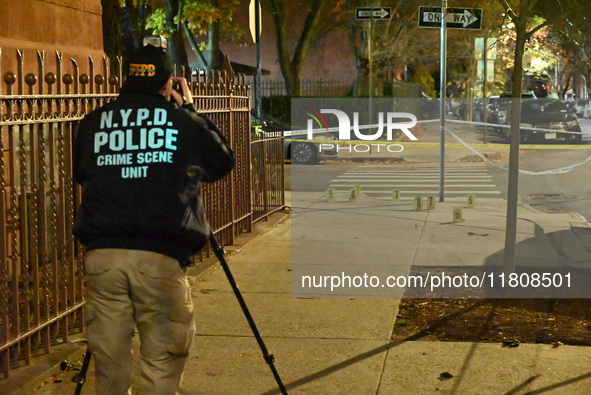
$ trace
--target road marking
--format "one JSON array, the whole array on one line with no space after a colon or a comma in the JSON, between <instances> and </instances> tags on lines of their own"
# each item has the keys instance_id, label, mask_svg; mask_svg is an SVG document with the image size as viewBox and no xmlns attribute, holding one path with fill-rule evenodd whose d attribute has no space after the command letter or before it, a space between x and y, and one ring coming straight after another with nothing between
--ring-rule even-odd
<instances>
[{"instance_id":1,"label":"road marking","mask_svg":"<svg viewBox=\"0 0 591 395\"><path fill-rule=\"evenodd\" d=\"M368 171L366 166L358 167L338 176L330 182L330 187L338 191L346 191L355 185L361 185L363 194L371 197L391 200L393 191L398 189L401 199L406 200L418 195L437 195L439 188L438 164L420 164L418 165L396 165L372 167L372 171ZM482 163L476 164L471 163L446 165L445 184L445 197L463 197L465 200L467 195L497 197L501 195L501 191L492 182L492 177L488 172L486 165Z\"/></svg>"}]
</instances>

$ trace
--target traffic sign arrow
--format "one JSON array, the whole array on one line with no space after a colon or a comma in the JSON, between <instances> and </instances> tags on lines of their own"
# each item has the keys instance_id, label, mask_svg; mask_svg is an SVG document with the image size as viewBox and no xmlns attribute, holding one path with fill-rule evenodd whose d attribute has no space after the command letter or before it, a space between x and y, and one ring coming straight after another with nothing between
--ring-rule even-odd
<instances>
[{"instance_id":1,"label":"traffic sign arrow","mask_svg":"<svg viewBox=\"0 0 591 395\"><path fill-rule=\"evenodd\" d=\"M470 11L471 10L464 10L464 14L450 14L448 15L453 16L454 20L452 21L462 23L464 28L478 20ZM447 16L446 19L447 21Z\"/></svg>"},{"instance_id":2,"label":"traffic sign arrow","mask_svg":"<svg viewBox=\"0 0 591 395\"><path fill-rule=\"evenodd\" d=\"M379 18L383 19L387 17L389 17L390 14L391 13L383 8L378 9L380 10L373 10L373 14L372 12L374 18Z\"/></svg>"},{"instance_id":3,"label":"traffic sign arrow","mask_svg":"<svg viewBox=\"0 0 591 395\"><path fill-rule=\"evenodd\" d=\"M359 20L375 19L382 20L391 19L391 7L381 7L379 8L356 8L356 19Z\"/></svg>"}]
</instances>

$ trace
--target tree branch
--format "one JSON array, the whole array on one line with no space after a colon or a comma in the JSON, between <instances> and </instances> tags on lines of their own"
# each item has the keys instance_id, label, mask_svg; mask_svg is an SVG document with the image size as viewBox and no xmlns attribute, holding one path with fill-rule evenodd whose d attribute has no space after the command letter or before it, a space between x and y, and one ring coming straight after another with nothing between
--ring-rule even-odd
<instances>
[{"instance_id":1,"label":"tree branch","mask_svg":"<svg viewBox=\"0 0 591 395\"><path fill-rule=\"evenodd\" d=\"M276 41L280 67L287 84L291 85L290 76L290 61L289 52L287 46L287 35L285 19L285 12L283 2L282 0L269 0L269 4L273 20L274 20L274 25L277 38Z\"/></svg>"},{"instance_id":2,"label":"tree branch","mask_svg":"<svg viewBox=\"0 0 591 395\"><path fill-rule=\"evenodd\" d=\"M529 40L536 32L545 27L549 24L547 23L549 22L545 21L534 28L528 32L526 32L526 40Z\"/></svg>"},{"instance_id":3,"label":"tree branch","mask_svg":"<svg viewBox=\"0 0 591 395\"><path fill-rule=\"evenodd\" d=\"M506 11L509 15L511 19L512 19L514 23L518 17L512 9L510 5L508 4L507 0L499 0L500 3L505 7Z\"/></svg>"}]
</instances>

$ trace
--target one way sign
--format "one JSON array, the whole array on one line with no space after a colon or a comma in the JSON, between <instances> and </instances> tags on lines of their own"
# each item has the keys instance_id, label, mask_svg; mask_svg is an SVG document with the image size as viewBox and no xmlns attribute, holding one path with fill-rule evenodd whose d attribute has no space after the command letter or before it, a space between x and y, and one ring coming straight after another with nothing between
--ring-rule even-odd
<instances>
[{"instance_id":1,"label":"one way sign","mask_svg":"<svg viewBox=\"0 0 591 395\"><path fill-rule=\"evenodd\" d=\"M356 20L362 20L373 19L382 20L391 19L391 7L381 7L379 8L356 8Z\"/></svg>"},{"instance_id":2,"label":"one way sign","mask_svg":"<svg viewBox=\"0 0 591 395\"><path fill-rule=\"evenodd\" d=\"M482 9L476 8L447 8L445 19L447 28L480 30L482 25ZM419 18L418 27L437 28L441 28L441 7L433 7L419 6Z\"/></svg>"}]
</instances>

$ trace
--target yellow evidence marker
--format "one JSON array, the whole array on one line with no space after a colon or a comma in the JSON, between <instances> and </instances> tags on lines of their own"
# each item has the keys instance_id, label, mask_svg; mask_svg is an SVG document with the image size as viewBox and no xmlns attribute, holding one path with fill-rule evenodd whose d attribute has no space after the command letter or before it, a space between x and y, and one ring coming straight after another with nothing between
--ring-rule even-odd
<instances>
[{"instance_id":1,"label":"yellow evidence marker","mask_svg":"<svg viewBox=\"0 0 591 395\"><path fill-rule=\"evenodd\" d=\"M455 223L459 223L464 222L463 215L463 208L458 206L457 206L453 208L453 222Z\"/></svg>"},{"instance_id":2,"label":"yellow evidence marker","mask_svg":"<svg viewBox=\"0 0 591 395\"><path fill-rule=\"evenodd\" d=\"M423 206L423 201L422 196L415 196L414 199L414 210L422 210Z\"/></svg>"},{"instance_id":3,"label":"yellow evidence marker","mask_svg":"<svg viewBox=\"0 0 591 395\"><path fill-rule=\"evenodd\" d=\"M354 202L352 201L357 201L359 193L357 189L356 188L352 188L350 191L349 196L349 201Z\"/></svg>"},{"instance_id":4,"label":"yellow evidence marker","mask_svg":"<svg viewBox=\"0 0 591 395\"><path fill-rule=\"evenodd\" d=\"M431 196L427 197L427 209L430 210L434 210L436 207L436 197L434 196Z\"/></svg>"},{"instance_id":5,"label":"yellow evidence marker","mask_svg":"<svg viewBox=\"0 0 591 395\"><path fill-rule=\"evenodd\" d=\"M475 206L476 195L471 194L467 196L467 208L474 208Z\"/></svg>"},{"instance_id":6,"label":"yellow evidence marker","mask_svg":"<svg viewBox=\"0 0 591 395\"><path fill-rule=\"evenodd\" d=\"M335 201L335 190L333 188L329 188L327 191L327 201Z\"/></svg>"}]
</instances>

